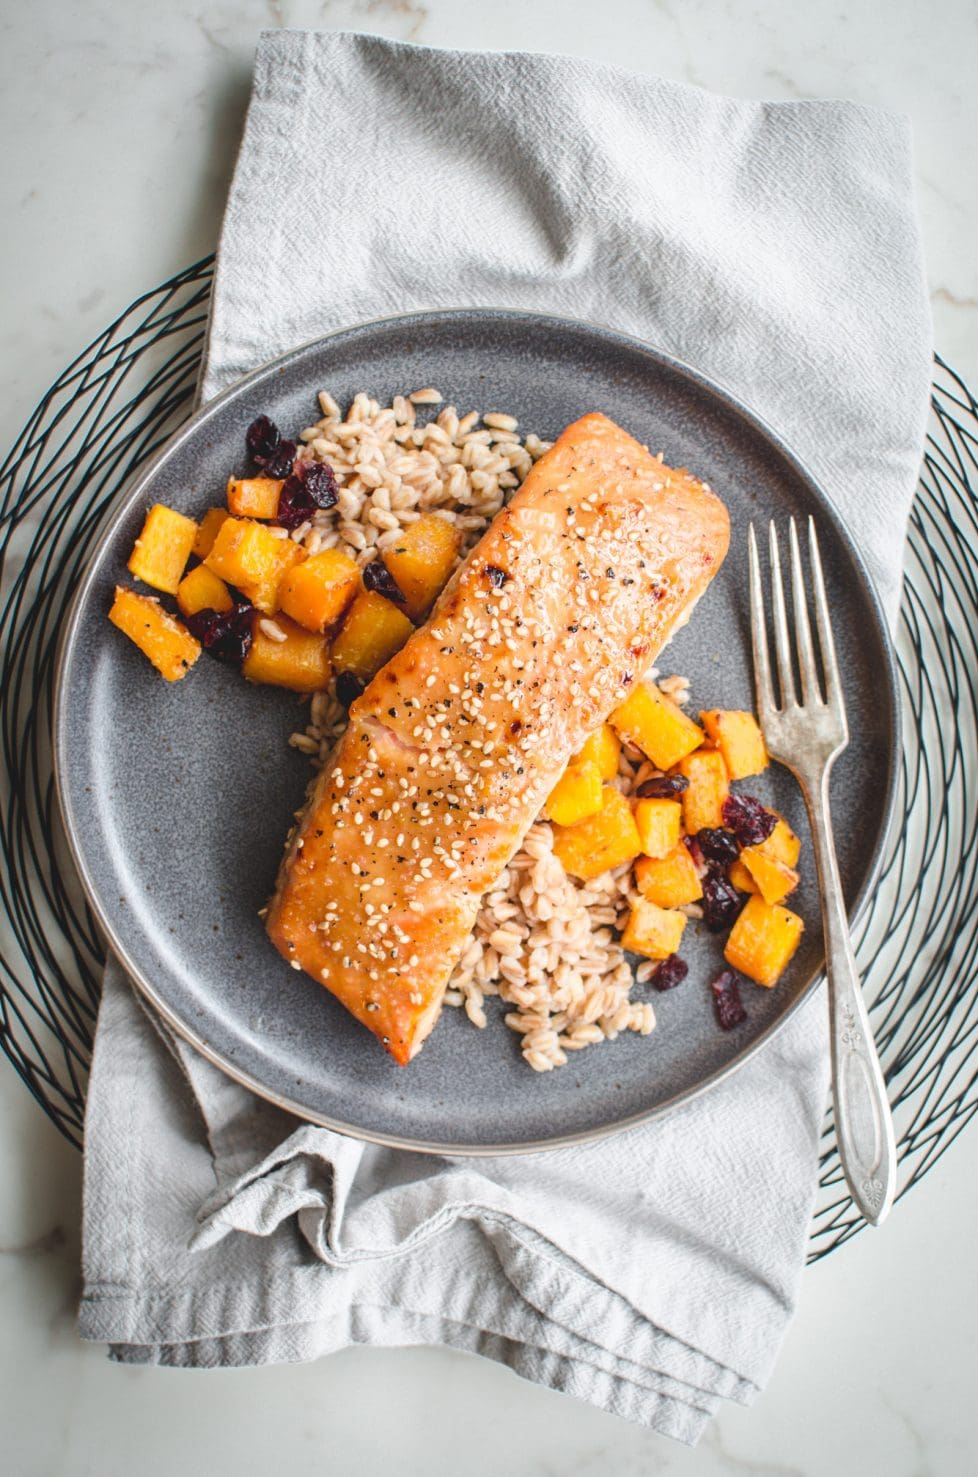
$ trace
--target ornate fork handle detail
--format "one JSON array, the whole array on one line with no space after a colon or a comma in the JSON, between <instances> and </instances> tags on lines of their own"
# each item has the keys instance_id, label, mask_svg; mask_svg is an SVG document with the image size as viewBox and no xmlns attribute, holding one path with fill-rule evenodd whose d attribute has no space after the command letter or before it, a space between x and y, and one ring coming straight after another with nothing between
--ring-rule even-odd
<instances>
[{"instance_id":1,"label":"ornate fork handle detail","mask_svg":"<svg viewBox=\"0 0 978 1477\"><path fill-rule=\"evenodd\" d=\"M829 994L830 1042L836 1125L841 1160L855 1204L867 1220L878 1225L890 1210L896 1186L896 1147L886 1088L873 1039L852 948L830 822L828 792L829 767L818 778L799 776L809 813L822 905L826 971Z\"/></svg>"}]
</instances>

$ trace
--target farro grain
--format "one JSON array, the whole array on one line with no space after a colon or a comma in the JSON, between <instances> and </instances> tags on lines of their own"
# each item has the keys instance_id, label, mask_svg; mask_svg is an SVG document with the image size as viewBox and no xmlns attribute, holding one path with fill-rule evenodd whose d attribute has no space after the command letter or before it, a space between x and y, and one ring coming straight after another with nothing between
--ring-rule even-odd
<instances>
[{"instance_id":1,"label":"farro grain","mask_svg":"<svg viewBox=\"0 0 978 1477\"><path fill-rule=\"evenodd\" d=\"M263 634L271 640L277 643L283 643L287 641L287 634L275 621L268 617L264 617L259 620L259 628Z\"/></svg>"}]
</instances>

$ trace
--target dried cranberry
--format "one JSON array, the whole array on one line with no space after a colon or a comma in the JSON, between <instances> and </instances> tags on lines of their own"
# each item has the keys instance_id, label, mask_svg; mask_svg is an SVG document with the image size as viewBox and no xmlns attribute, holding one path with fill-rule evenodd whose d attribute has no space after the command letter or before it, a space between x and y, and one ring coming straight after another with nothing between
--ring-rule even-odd
<instances>
[{"instance_id":1,"label":"dried cranberry","mask_svg":"<svg viewBox=\"0 0 978 1477\"><path fill-rule=\"evenodd\" d=\"M746 1021L747 1015L743 1005L738 981L733 971L728 969L721 972L711 984L710 988L714 998L715 1009L718 1023L723 1030L730 1030Z\"/></svg>"},{"instance_id":2,"label":"dried cranberry","mask_svg":"<svg viewBox=\"0 0 978 1477\"><path fill-rule=\"evenodd\" d=\"M507 583L510 578L509 573L500 567L490 563L484 566L483 572L493 587L498 589L503 587Z\"/></svg>"},{"instance_id":3,"label":"dried cranberry","mask_svg":"<svg viewBox=\"0 0 978 1477\"><path fill-rule=\"evenodd\" d=\"M211 657L231 665L241 665L251 648L253 636L253 607L247 602L239 602L228 611L219 612L212 609L206 609L184 618L187 626Z\"/></svg>"},{"instance_id":4,"label":"dried cranberry","mask_svg":"<svg viewBox=\"0 0 978 1477\"><path fill-rule=\"evenodd\" d=\"M402 605L406 604L406 597L397 585L382 559L376 558L363 567L362 576L363 584L367 590L377 593L397 604Z\"/></svg>"},{"instance_id":5,"label":"dried cranberry","mask_svg":"<svg viewBox=\"0 0 978 1477\"><path fill-rule=\"evenodd\" d=\"M260 416L251 423L246 434L246 443L249 454L265 476L276 479L286 479L292 472L294 459L296 455L296 443L290 440L283 440L275 423L265 416Z\"/></svg>"},{"instance_id":6,"label":"dried cranberry","mask_svg":"<svg viewBox=\"0 0 978 1477\"><path fill-rule=\"evenodd\" d=\"M303 461L298 464L297 473L301 480L306 493L317 508L321 510L327 510L336 504L338 496L338 488L332 467L324 462Z\"/></svg>"},{"instance_id":7,"label":"dried cranberry","mask_svg":"<svg viewBox=\"0 0 978 1477\"><path fill-rule=\"evenodd\" d=\"M689 785L689 780L683 775L659 775L648 779L638 786L636 793L640 798L672 798L685 792Z\"/></svg>"},{"instance_id":8,"label":"dried cranberry","mask_svg":"<svg viewBox=\"0 0 978 1477\"><path fill-rule=\"evenodd\" d=\"M290 475L284 482L280 493L277 514L274 522L289 529L296 528L311 517L314 509L306 497L301 481L296 475Z\"/></svg>"},{"instance_id":9,"label":"dried cranberry","mask_svg":"<svg viewBox=\"0 0 978 1477\"><path fill-rule=\"evenodd\" d=\"M724 822L735 834L741 848L760 844L769 838L775 827L778 818L755 798L748 795L730 795L723 803L722 812Z\"/></svg>"},{"instance_id":10,"label":"dried cranberry","mask_svg":"<svg viewBox=\"0 0 978 1477\"><path fill-rule=\"evenodd\" d=\"M296 455L296 443L290 440L282 440L275 448L270 455L260 463L265 476L275 479L285 479L292 473L294 460Z\"/></svg>"},{"instance_id":11,"label":"dried cranberry","mask_svg":"<svg viewBox=\"0 0 978 1477\"><path fill-rule=\"evenodd\" d=\"M298 461L292 474L287 477L281 490L276 521L279 525L293 529L312 517L315 512L328 509L336 503L338 494L337 484L332 469L328 464L305 461Z\"/></svg>"},{"instance_id":12,"label":"dried cranberry","mask_svg":"<svg viewBox=\"0 0 978 1477\"><path fill-rule=\"evenodd\" d=\"M337 677L335 687L336 697L343 707L348 709L352 703L364 690L364 685L360 678L350 671L341 671Z\"/></svg>"},{"instance_id":13,"label":"dried cranberry","mask_svg":"<svg viewBox=\"0 0 978 1477\"><path fill-rule=\"evenodd\" d=\"M738 859L739 849L736 838L732 832L721 828L703 828L696 835L696 841L703 857L710 862L729 863Z\"/></svg>"},{"instance_id":14,"label":"dried cranberry","mask_svg":"<svg viewBox=\"0 0 978 1477\"><path fill-rule=\"evenodd\" d=\"M674 988L684 981L688 973L688 964L675 953L663 960L652 977L651 982L656 990L663 992Z\"/></svg>"},{"instance_id":15,"label":"dried cranberry","mask_svg":"<svg viewBox=\"0 0 978 1477\"><path fill-rule=\"evenodd\" d=\"M248 452L252 459L262 467L281 442L280 433L276 425L265 415L256 418L249 426L246 433L246 444Z\"/></svg>"},{"instance_id":16,"label":"dried cranberry","mask_svg":"<svg viewBox=\"0 0 978 1477\"><path fill-rule=\"evenodd\" d=\"M731 884L722 870L715 864L710 864L701 880L703 892L701 903L705 923L711 931L718 932L731 926L745 901Z\"/></svg>"},{"instance_id":17,"label":"dried cranberry","mask_svg":"<svg viewBox=\"0 0 978 1477\"><path fill-rule=\"evenodd\" d=\"M682 838L683 843L686 847L699 873L702 874L705 870L707 865L703 853L695 836L685 835Z\"/></svg>"}]
</instances>

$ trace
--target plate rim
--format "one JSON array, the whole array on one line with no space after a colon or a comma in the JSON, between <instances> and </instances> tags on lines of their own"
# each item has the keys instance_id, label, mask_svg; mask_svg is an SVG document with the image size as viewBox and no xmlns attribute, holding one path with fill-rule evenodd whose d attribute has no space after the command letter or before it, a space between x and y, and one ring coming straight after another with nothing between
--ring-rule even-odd
<instances>
[{"instance_id":1,"label":"plate rim","mask_svg":"<svg viewBox=\"0 0 978 1477\"><path fill-rule=\"evenodd\" d=\"M881 823L868 868L848 916L852 929L877 882L892 828L902 752L902 717L894 643L876 585L832 497L771 425L718 381L647 341L612 327L534 310L465 306L379 316L317 336L254 368L193 412L122 488L106 524L91 551L63 621L56 653L51 725L53 778L65 837L85 895L110 948L142 995L173 1032L222 1072L255 1095L300 1119L359 1141L410 1152L472 1158L539 1153L592 1142L668 1115L731 1077L764 1048L817 989L824 978L824 958L783 1012L733 1058L696 1084L661 1103L607 1123L551 1137L514 1143L476 1144L414 1138L370 1130L314 1110L266 1087L212 1046L170 1008L121 942L86 863L67 781L66 677L85 601L103 551L118 524L162 462L226 403L253 383L290 366L313 351L370 329L398 325L421 328L462 318L547 326L583 334L643 355L712 396L765 440L809 489L824 510L861 579L883 652L890 739Z\"/></svg>"}]
</instances>

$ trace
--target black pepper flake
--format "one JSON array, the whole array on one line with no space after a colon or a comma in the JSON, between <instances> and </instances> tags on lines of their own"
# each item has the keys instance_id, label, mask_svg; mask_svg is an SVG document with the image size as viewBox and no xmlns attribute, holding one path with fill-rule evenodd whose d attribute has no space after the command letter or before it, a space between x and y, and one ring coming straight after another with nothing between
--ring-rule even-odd
<instances>
[{"instance_id":1,"label":"black pepper flake","mask_svg":"<svg viewBox=\"0 0 978 1477\"><path fill-rule=\"evenodd\" d=\"M605 576L610 579L615 579L615 572L613 567L609 566L605 568Z\"/></svg>"},{"instance_id":2,"label":"black pepper flake","mask_svg":"<svg viewBox=\"0 0 978 1477\"><path fill-rule=\"evenodd\" d=\"M571 633L576 633L580 630L579 623L574 622L566 627L567 631Z\"/></svg>"},{"instance_id":3,"label":"black pepper flake","mask_svg":"<svg viewBox=\"0 0 978 1477\"><path fill-rule=\"evenodd\" d=\"M483 573L488 579L492 587L497 588L501 588L509 581L510 577L509 573L495 564L488 563L484 566Z\"/></svg>"}]
</instances>

